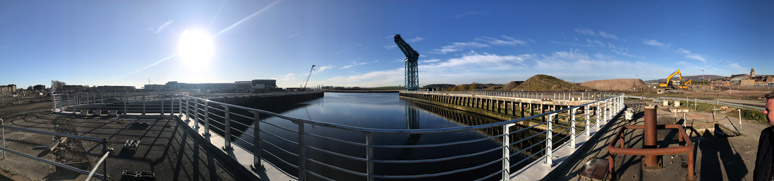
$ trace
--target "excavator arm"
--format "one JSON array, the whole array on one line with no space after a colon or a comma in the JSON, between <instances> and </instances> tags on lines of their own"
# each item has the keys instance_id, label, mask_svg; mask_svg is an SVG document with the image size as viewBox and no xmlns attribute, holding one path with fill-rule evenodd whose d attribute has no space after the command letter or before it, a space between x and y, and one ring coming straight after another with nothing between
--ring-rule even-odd
<instances>
[{"instance_id":1,"label":"excavator arm","mask_svg":"<svg viewBox=\"0 0 774 181\"><path fill-rule=\"evenodd\" d=\"M668 87L671 83L671 79L676 75L678 75L679 80L682 81L681 73L679 69L676 70L678 71L676 71L669 76L667 77L666 82L667 83L661 83L660 82L659 87Z\"/></svg>"}]
</instances>

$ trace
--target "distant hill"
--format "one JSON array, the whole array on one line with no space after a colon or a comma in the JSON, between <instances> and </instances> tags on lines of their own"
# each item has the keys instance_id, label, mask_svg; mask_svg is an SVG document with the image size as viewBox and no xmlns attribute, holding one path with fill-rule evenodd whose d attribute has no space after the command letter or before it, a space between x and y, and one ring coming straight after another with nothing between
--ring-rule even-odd
<instances>
[{"instance_id":1,"label":"distant hill","mask_svg":"<svg viewBox=\"0 0 774 181\"><path fill-rule=\"evenodd\" d=\"M528 79L519 85L509 91L518 91L522 90L527 91L582 91L590 89L586 87L571 83L565 81L549 75L538 74Z\"/></svg>"},{"instance_id":2,"label":"distant hill","mask_svg":"<svg viewBox=\"0 0 774 181\"><path fill-rule=\"evenodd\" d=\"M682 76L682 77L686 82L688 79L692 79L693 81L708 80L718 80L726 78L725 76L713 75L694 75L690 76ZM644 82L649 83L661 83L666 82L666 76L668 76L669 75L665 75L663 79L649 80ZM676 76L672 78L679 78Z\"/></svg>"},{"instance_id":3,"label":"distant hill","mask_svg":"<svg viewBox=\"0 0 774 181\"><path fill-rule=\"evenodd\" d=\"M640 79L610 79L608 80L600 80L588 81L581 84L583 86L591 88L598 90L609 91L632 91L640 89L646 87L646 84Z\"/></svg>"},{"instance_id":4,"label":"distant hill","mask_svg":"<svg viewBox=\"0 0 774 181\"><path fill-rule=\"evenodd\" d=\"M503 88L503 90L512 90L518 86L519 85L523 83L525 81L510 81L510 82L506 84Z\"/></svg>"}]
</instances>

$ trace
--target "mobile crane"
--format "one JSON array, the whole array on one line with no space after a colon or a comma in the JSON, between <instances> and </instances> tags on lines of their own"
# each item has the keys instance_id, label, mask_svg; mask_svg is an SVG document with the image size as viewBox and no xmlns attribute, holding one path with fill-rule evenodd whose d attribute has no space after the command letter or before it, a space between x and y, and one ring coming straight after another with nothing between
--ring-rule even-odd
<instances>
[{"instance_id":1,"label":"mobile crane","mask_svg":"<svg viewBox=\"0 0 774 181\"><path fill-rule=\"evenodd\" d=\"M306 87L309 80L314 69L315 65L312 65L312 66L308 74L308 76L305 82L304 83L302 90L306 90Z\"/></svg>"}]
</instances>

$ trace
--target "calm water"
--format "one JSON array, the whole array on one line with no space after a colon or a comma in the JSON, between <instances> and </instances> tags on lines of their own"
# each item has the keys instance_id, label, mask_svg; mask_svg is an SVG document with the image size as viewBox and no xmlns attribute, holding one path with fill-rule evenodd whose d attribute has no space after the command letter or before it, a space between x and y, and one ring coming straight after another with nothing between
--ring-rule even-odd
<instances>
[{"instance_id":1,"label":"calm water","mask_svg":"<svg viewBox=\"0 0 774 181\"><path fill-rule=\"evenodd\" d=\"M419 129L454 127L492 123L498 120L432 105L420 104L400 99L397 93L325 93L325 97L291 106L281 114L299 118L304 118L324 122L369 128L398 129ZM298 140L298 134L288 130L298 130L298 125L286 120L274 117L266 117L260 125L263 131L260 136L263 141L263 158L269 160L283 170L294 175L298 172L296 168L286 163L297 164L298 147L294 142ZM499 139L434 148L416 148L410 149L374 148L375 159L384 160L409 160L439 158L483 151L494 148L501 144ZM460 159L421 164L409 163L375 163L376 175L409 175L442 172L479 165L499 158L502 154L499 149L482 155ZM318 151L316 148L364 158L366 151L365 147L338 142L305 135L305 144L314 147L306 149L306 153L310 158L323 163L364 173L366 172L366 163ZM374 135L374 143L380 145L419 145L476 139L500 133L499 129L490 129L450 133L414 135ZM319 126L304 125L305 132L365 144L365 135L361 133ZM420 180L467 180L485 176L498 170L502 165L499 162L471 171L454 174L450 176L426 178ZM366 178L323 167L314 161L307 161L307 169L335 180L361 180ZM252 142L251 136L243 135L236 139L235 143L252 151L252 147L245 142ZM236 130L252 134L253 130L248 128ZM316 176L308 175L309 180L317 180ZM527 136L534 132L523 132ZM543 140L537 136L535 140ZM492 179L499 178L495 175Z\"/></svg>"}]
</instances>

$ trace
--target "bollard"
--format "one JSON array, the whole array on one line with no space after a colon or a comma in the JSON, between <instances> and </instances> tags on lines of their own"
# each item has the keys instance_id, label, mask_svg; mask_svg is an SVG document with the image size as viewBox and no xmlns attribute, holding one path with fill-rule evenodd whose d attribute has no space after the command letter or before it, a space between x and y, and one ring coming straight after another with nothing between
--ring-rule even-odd
<instances>
[{"instance_id":1,"label":"bollard","mask_svg":"<svg viewBox=\"0 0 774 181\"><path fill-rule=\"evenodd\" d=\"M649 105L644 108L644 117L645 121L644 126L644 144L643 148L656 148L657 142L657 119L656 115L657 111L655 105ZM644 159L645 166L654 168L658 166L658 160L657 156L653 155L646 155Z\"/></svg>"}]
</instances>

